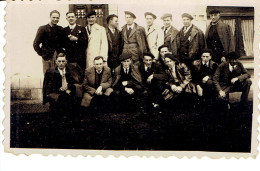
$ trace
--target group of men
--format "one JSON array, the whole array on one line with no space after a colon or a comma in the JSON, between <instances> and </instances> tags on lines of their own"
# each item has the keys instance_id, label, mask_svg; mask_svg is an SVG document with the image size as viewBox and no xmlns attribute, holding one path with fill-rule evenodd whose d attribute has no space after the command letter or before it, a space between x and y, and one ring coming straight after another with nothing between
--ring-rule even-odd
<instances>
[{"instance_id":1,"label":"group of men","mask_svg":"<svg viewBox=\"0 0 260 171\"><path fill-rule=\"evenodd\" d=\"M102 101L104 105L114 106L123 104L127 105L133 102L145 112L148 107L157 108L164 102L176 102L182 96L189 94L195 94L204 99L212 99L216 97L228 105L228 96L230 91L242 91L241 103L246 104L251 84L250 76L241 63L236 60L240 57L235 52L235 45L231 27L220 20L220 11L216 10L210 11L211 22L204 33L192 23L193 17L185 12L182 17L184 27L179 31L172 26L172 15L167 13L162 16L164 26L160 28L154 25L156 15L148 11L144 14L147 24L144 28L135 23L136 16L131 12L125 11L126 26L125 24L119 32L118 25L118 16L113 14L107 17L107 27L105 28L96 23L96 12L90 12L87 16L88 26L83 27L76 24L77 19L74 12L69 12L65 15L70 26L63 28L57 25L61 14L55 10L50 13L50 23L39 28L34 43L34 49L42 57L43 65L43 71L45 75L43 90L44 103L49 102L52 108L62 105L69 106L76 101L76 97L82 97L81 106L88 108L92 105L93 100Z\"/></svg>"}]
</instances>

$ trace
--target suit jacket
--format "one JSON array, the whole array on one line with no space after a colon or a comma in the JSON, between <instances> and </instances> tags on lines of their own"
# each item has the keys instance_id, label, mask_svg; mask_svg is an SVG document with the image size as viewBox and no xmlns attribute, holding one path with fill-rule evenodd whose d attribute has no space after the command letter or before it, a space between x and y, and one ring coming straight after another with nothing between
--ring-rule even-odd
<instances>
[{"instance_id":1,"label":"suit jacket","mask_svg":"<svg viewBox=\"0 0 260 171\"><path fill-rule=\"evenodd\" d=\"M176 52L176 46L173 45L175 44L173 44L175 40L177 35L179 32L175 27L171 26L170 30L168 31L164 37L164 44L165 44L169 47L169 51L173 53L174 53L175 50ZM166 27L162 27L163 32L165 28Z\"/></svg>"},{"instance_id":2,"label":"suit jacket","mask_svg":"<svg viewBox=\"0 0 260 171\"><path fill-rule=\"evenodd\" d=\"M148 32L148 26L145 26L145 30L146 36L147 41L150 52L156 57L154 58L158 60L159 56L159 53L158 48L162 45L164 44L164 36L163 32L160 28L155 26L156 25L152 25L149 30Z\"/></svg>"},{"instance_id":3,"label":"suit jacket","mask_svg":"<svg viewBox=\"0 0 260 171\"><path fill-rule=\"evenodd\" d=\"M66 57L69 63L70 62L75 62L76 59L76 61L79 59L86 58L86 50L88 43L88 38L86 30L84 27L77 25L76 25L74 29L71 31L69 26L65 27L64 30L64 31L66 35ZM76 41L70 41L70 38L69 40L68 35L72 35L78 38L78 40Z\"/></svg>"},{"instance_id":4,"label":"suit jacket","mask_svg":"<svg viewBox=\"0 0 260 171\"><path fill-rule=\"evenodd\" d=\"M189 57L192 61L198 59L200 55L201 49L202 51L205 47L205 41L204 34L199 28L194 25L193 25L191 29L191 34L189 38ZM184 28L182 28L180 32L177 35L174 43L175 45L173 46L177 47L176 51L175 51L172 53L180 58L181 40L181 31L182 33Z\"/></svg>"},{"instance_id":5,"label":"suit jacket","mask_svg":"<svg viewBox=\"0 0 260 171\"><path fill-rule=\"evenodd\" d=\"M98 56L102 56L103 57L105 61L107 61L108 49L108 44L106 32L104 27L101 26L96 23L92 26L91 30L91 34L88 30L87 25L86 28L88 35L88 45L86 53L86 64L87 68L93 66L93 62L94 58Z\"/></svg>"},{"instance_id":6,"label":"suit jacket","mask_svg":"<svg viewBox=\"0 0 260 171\"><path fill-rule=\"evenodd\" d=\"M47 101L47 96L52 93L56 93L58 94L60 93L60 89L62 85L62 77L57 67L54 69L48 69L45 74L44 78L43 87L43 103L44 105ZM75 84L81 84L82 80L81 70L79 66L77 65L72 65L68 64L65 69L66 73L65 75L68 85L68 89L71 90L75 87Z\"/></svg>"},{"instance_id":7,"label":"suit jacket","mask_svg":"<svg viewBox=\"0 0 260 171\"><path fill-rule=\"evenodd\" d=\"M236 66L234 69L233 77L231 77L231 73L229 69L229 62L224 62L226 63L221 63L218 67L214 75L213 80L215 85L218 92L223 89L221 88L223 87L227 87L231 85L231 79L237 77L240 83L244 81L248 78L250 78L250 75L244 67L242 63L241 62L237 62Z\"/></svg>"},{"instance_id":8,"label":"suit jacket","mask_svg":"<svg viewBox=\"0 0 260 171\"><path fill-rule=\"evenodd\" d=\"M194 74L193 77L193 82L197 84L201 84L202 82L202 80L206 75L205 76L201 74L202 66L202 59L197 60L193 61ZM211 60L209 62L209 74L207 76L209 76L209 80L210 79L212 80L216 70L218 66L218 64Z\"/></svg>"},{"instance_id":9,"label":"suit jacket","mask_svg":"<svg viewBox=\"0 0 260 171\"><path fill-rule=\"evenodd\" d=\"M140 26L135 23L134 27L131 31L129 35L129 37L127 37L127 25L124 25L122 28L121 35L122 33L122 40L123 54L124 52L128 52L132 53L133 50L134 52L138 55L134 57L139 59L134 59L134 61L138 61L141 57L141 59L143 58L143 54L144 52L148 52L148 47L144 28Z\"/></svg>"},{"instance_id":10,"label":"suit jacket","mask_svg":"<svg viewBox=\"0 0 260 171\"><path fill-rule=\"evenodd\" d=\"M96 71L94 67L89 67L91 68L87 68L85 72L85 77L82 85L83 87L84 92L86 92L92 95L96 92L95 85L95 73ZM101 82L100 86L102 86L102 90L106 90L107 88L111 87L112 81L111 71L109 67L104 66L102 75Z\"/></svg>"},{"instance_id":11,"label":"suit jacket","mask_svg":"<svg viewBox=\"0 0 260 171\"><path fill-rule=\"evenodd\" d=\"M192 78L190 70L184 63L179 63L181 64L175 65L175 67L176 75L180 85L183 89L185 92L192 93L196 93L196 88L194 84L192 83L191 82ZM166 84L170 86L174 84L175 83L174 78L172 75L171 71L168 69L167 68L166 72L168 76L168 80L169 80Z\"/></svg>"},{"instance_id":12,"label":"suit jacket","mask_svg":"<svg viewBox=\"0 0 260 171\"><path fill-rule=\"evenodd\" d=\"M217 27L217 31L221 42L224 49L226 55L231 52L234 52L235 50L235 41L234 36L232 32L232 30L230 26L228 24L224 23L220 20L221 21L218 21ZM207 40L210 27L211 27L211 23L207 28L205 34L205 36L206 40Z\"/></svg>"}]
</instances>

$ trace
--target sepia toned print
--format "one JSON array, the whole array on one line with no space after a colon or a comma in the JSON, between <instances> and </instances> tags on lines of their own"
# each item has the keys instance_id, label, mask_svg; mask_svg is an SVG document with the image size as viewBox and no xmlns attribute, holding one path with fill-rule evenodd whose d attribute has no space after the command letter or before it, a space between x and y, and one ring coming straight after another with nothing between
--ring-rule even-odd
<instances>
[{"instance_id":1,"label":"sepia toned print","mask_svg":"<svg viewBox=\"0 0 260 171\"><path fill-rule=\"evenodd\" d=\"M246 5L242 3L204 3L192 4L185 1L178 4L166 1L161 3L153 1L143 6L133 2L112 2L108 4L102 1L36 2L9 1L6 10L6 66L5 72L6 76L4 133L5 137L4 143L6 152L17 154L32 154L95 155L156 156L198 157L207 156L214 158L227 157L256 157L257 153L257 84L258 60L259 52L257 48L259 27L258 29L259 16L255 15L258 8L257 4ZM21 18L31 18L25 21Z\"/></svg>"}]
</instances>

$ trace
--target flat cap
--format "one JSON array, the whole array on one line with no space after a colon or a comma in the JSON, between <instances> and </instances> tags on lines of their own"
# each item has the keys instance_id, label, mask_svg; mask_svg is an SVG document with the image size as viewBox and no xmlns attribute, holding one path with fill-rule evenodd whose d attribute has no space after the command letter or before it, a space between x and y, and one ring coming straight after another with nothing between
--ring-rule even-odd
<instances>
[{"instance_id":1,"label":"flat cap","mask_svg":"<svg viewBox=\"0 0 260 171\"><path fill-rule=\"evenodd\" d=\"M167 13L161 16L161 18L162 20L168 17L171 17L172 19L172 15L173 14Z\"/></svg>"},{"instance_id":2,"label":"flat cap","mask_svg":"<svg viewBox=\"0 0 260 171\"><path fill-rule=\"evenodd\" d=\"M235 52L230 52L227 56L228 59L230 60L234 59L238 59L239 57L239 55Z\"/></svg>"},{"instance_id":3,"label":"flat cap","mask_svg":"<svg viewBox=\"0 0 260 171\"><path fill-rule=\"evenodd\" d=\"M129 53L123 53L119 56L119 60L122 61L123 61L132 57L133 56Z\"/></svg>"},{"instance_id":4,"label":"flat cap","mask_svg":"<svg viewBox=\"0 0 260 171\"><path fill-rule=\"evenodd\" d=\"M182 16L182 18L186 17L192 20L195 18L191 17L193 16L187 13L183 13Z\"/></svg>"},{"instance_id":5,"label":"flat cap","mask_svg":"<svg viewBox=\"0 0 260 171\"><path fill-rule=\"evenodd\" d=\"M136 18L135 14L133 14L133 13L129 11L125 11L125 14L131 15L135 20Z\"/></svg>"},{"instance_id":6,"label":"flat cap","mask_svg":"<svg viewBox=\"0 0 260 171\"><path fill-rule=\"evenodd\" d=\"M179 63L179 61L174 55L170 53L166 53L164 57L167 58L168 58L176 62L177 65Z\"/></svg>"},{"instance_id":7,"label":"flat cap","mask_svg":"<svg viewBox=\"0 0 260 171\"><path fill-rule=\"evenodd\" d=\"M215 14L220 13L220 11L216 9L214 9L210 11L209 14Z\"/></svg>"},{"instance_id":8,"label":"flat cap","mask_svg":"<svg viewBox=\"0 0 260 171\"><path fill-rule=\"evenodd\" d=\"M93 15L96 15L96 12L94 11L90 11L92 12L88 13L86 17L89 17Z\"/></svg>"},{"instance_id":9,"label":"flat cap","mask_svg":"<svg viewBox=\"0 0 260 171\"><path fill-rule=\"evenodd\" d=\"M153 54L148 52L147 53L143 53L143 56L150 56L153 60L155 58Z\"/></svg>"},{"instance_id":10,"label":"flat cap","mask_svg":"<svg viewBox=\"0 0 260 171\"><path fill-rule=\"evenodd\" d=\"M151 15L155 20L157 17L156 15L150 12L146 12L144 15L146 18L147 15Z\"/></svg>"}]
</instances>

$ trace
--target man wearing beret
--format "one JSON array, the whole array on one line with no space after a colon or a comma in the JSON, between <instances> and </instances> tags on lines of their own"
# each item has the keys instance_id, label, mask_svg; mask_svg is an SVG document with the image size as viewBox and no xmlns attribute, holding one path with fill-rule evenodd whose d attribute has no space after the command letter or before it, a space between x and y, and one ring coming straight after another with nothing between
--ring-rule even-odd
<instances>
[{"instance_id":1,"label":"man wearing beret","mask_svg":"<svg viewBox=\"0 0 260 171\"><path fill-rule=\"evenodd\" d=\"M172 52L176 51L176 47L173 44L174 41L179 31L176 28L171 25L172 21L172 14L167 13L165 14L160 18L163 20L163 24L164 26L162 28L164 35L164 44L168 46L170 52Z\"/></svg>"},{"instance_id":2,"label":"man wearing beret","mask_svg":"<svg viewBox=\"0 0 260 171\"><path fill-rule=\"evenodd\" d=\"M229 101L229 92L234 92L239 91L237 92L242 92L240 104L244 106L247 102L248 100L248 96L252 82L250 79L250 75L244 67L242 63L237 60L240 57L234 52L232 52L227 55L228 57L228 61L220 64L215 73L213 78L216 88L218 94L218 98L220 101L228 103ZM228 109L229 107L229 103L228 105Z\"/></svg>"},{"instance_id":3,"label":"man wearing beret","mask_svg":"<svg viewBox=\"0 0 260 171\"><path fill-rule=\"evenodd\" d=\"M122 53L129 53L132 55L132 59L133 63L139 62L142 58L143 53L148 51L148 47L146 39L145 32L144 28L134 23L134 21L136 18L136 17L132 12L126 11L125 10L125 14L126 26L125 24L122 28L121 35L122 33L123 51Z\"/></svg>"},{"instance_id":4,"label":"man wearing beret","mask_svg":"<svg viewBox=\"0 0 260 171\"><path fill-rule=\"evenodd\" d=\"M150 52L152 53L155 58L155 60L158 60L159 54L158 47L164 44L164 36L162 30L158 27L154 25L154 21L157 17L153 13L149 12L144 13L147 25L145 26L145 30L147 41L149 48Z\"/></svg>"},{"instance_id":5,"label":"man wearing beret","mask_svg":"<svg viewBox=\"0 0 260 171\"><path fill-rule=\"evenodd\" d=\"M86 68L93 66L93 61L96 56L102 56L104 59L104 61L107 61L108 49L108 44L106 32L105 28L96 23L97 18L96 17L96 12L94 11L92 12L90 12L87 16L87 20L88 24L87 24L86 28L88 35L88 44L86 56Z\"/></svg>"},{"instance_id":6,"label":"man wearing beret","mask_svg":"<svg viewBox=\"0 0 260 171\"><path fill-rule=\"evenodd\" d=\"M231 52L235 52L235 41L233 33L231 27L227 24L221 21L220 18L220 11L215 9L216 10L212 10L208 13L210 14L211 22L209 26L207 27L205 35L206 40L207 48L212 49L213 53L213 60L218 63L225 62L226 60L226 55Z\"/></svg>"},{"instance_id":7,"label":"man wearing beret","mask_svg":"<svg viewBox=\"0 0 260 171\"><path fill-rule=\"evenodd\" d=\"M191 70L193 60L194 61L200 58L200 53L205 47L205 41L203 32L199 28L192 24L193 17L189 14L186 13L182 14L183 27L178 34L176 38L175 45L177 47L177 51L174 52L174 55L177 56L180 61L180 62L184 62Z\"/></svg>"}]
</instances>

